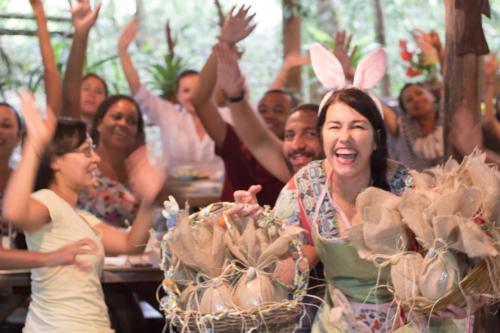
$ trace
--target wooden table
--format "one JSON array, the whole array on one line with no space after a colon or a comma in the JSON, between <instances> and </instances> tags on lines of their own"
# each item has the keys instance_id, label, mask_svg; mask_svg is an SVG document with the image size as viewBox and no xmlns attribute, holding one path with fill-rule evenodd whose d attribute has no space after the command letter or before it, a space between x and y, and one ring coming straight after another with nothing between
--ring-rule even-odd
<instances>
[{"instance_id":1,"label":"wooden table","mask_svg":"<svg viewBox=\"0 0 500 333\"><path fill-rule=\"evenodd\" d=\"M0 297L0 322L4 321L15 309L26 301L30 294L30 270L17 270L15 271L0 271L0 287L5 288L12 288L12 293L6 296ZM155 287L160 284L163 278L163 273L159 268L147 267L129 267L105 266L103 272L101 279L102 285L125 284L133 288L142 285L151 284Z\"/></svg>"},{"instance_id":2,"label":"wooden table","mask_svg":"<svg viewBox=\"0 0 500 333\"><path fill-rule=\"evenodd\" d=\"M101 279L102 284L117 283L153 282L161 282L164 273L158 268L148 267L126 267L106 266L105 265ZM30 286L30 270L18 270L16 271L0 271L0 286L5 287L17 287Z\"/></svg>"},{"instance_id":3,"label":"wooden table","mask_svg":"<svg viewBox=\"0 0 500 333\"><path fill-rule=\"evenodd\" d=\"M205 180L181 181L170 179L166 183L166 193L173 196L182 208L187 200L190 207L204 207L214 202L220 201L221 191L222 189L221 184L213 181Z\"/></svg>"}]
</instances>

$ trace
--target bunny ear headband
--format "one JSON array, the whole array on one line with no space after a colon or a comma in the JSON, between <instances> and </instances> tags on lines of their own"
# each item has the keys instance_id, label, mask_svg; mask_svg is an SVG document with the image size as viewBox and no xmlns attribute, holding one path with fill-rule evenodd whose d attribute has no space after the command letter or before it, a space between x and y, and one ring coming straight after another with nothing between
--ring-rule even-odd
<instances>
[{"instance_id":1,"label":"bunny ear headband","mask_svg":"<svg viewBox=\"0 0 500 333\"><path fill-rule=\"evenodd\" d=\"M325 103L330 98L334 91L351 86L363 90L373 99L377 106L383 119L382 105L373 93L369 92L381 79L384 75L387 62L387 58L383 49L377 49L371 52L361 60L355 72L353 84L349 85L346 81L345 75L341 63L333 54L318 43L314 43L309 49L310 53L312 67L317 77L324 87L330 90L323 98L320 104L320 111L322 110Z\"/></svg>"}]
</instances>

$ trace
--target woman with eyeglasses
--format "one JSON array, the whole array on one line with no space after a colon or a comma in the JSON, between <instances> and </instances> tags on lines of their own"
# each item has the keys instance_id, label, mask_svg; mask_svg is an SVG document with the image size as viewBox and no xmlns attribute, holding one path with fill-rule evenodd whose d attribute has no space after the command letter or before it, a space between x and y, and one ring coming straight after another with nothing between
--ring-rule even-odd
<instances>
[{"instance_id":1,"label":"woman with eyeglasses","mask_svg":"<svg viewBox=\"0 0 500 333\"><path fill-rule=\"evenodd\" d=\"M153 216L153 202L163 183L163 172L152 167L148 162L145 149L138 150L128 158L129 180L142 200L133 225L129 232L107 225L91 214L76 208L78 194L94 184L94 173L101 158L92 150L92 141L87 137L85 124L82 120L64 119L57 121L49 109L46 121L41 119L32 97L22 93L22 110L26 120L27 136L19 166L13 173L6 188L3 216L25 232L28 248L42 253L49 252L86 236L97 244L95 249L88 248L88 252L77 257L87 269L82 271L73 265L32 269L32 298L23 332L88 332L97 333L112 332L99 278L102 270L104 254L140 253L144 248ZM31 193L34 187L37 192Z\"/></svg>"}]
</instances>

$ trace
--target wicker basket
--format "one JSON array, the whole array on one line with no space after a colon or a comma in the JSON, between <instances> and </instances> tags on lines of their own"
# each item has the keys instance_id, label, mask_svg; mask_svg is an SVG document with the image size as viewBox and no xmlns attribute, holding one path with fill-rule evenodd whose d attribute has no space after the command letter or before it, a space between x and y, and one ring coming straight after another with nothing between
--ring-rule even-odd
<instances>
[{"instance_id":1,"label":"wicker basket","mask_svg":"<svg viewBox=\"0 0 500 333\"><path fill-rule=\"evenodd\" d=\"M171 325L180 329L184 328L184 332L212 332L223 333L246 332L250 331L255 332L278 333L289 333L294 330L301 307L300 303L296 301L286 301L288 302L277 303L250 310L238 312L233 312L216 315L205 315L195 312L191 312L177 311L173 317Z\"/></svg>"},{"instance_id":2,"label":"wicker basket","mask_svg":"<svg viewBox=\"0 0 500 333\"><path fill-rule=\"evenodd\" d=\"M465 304L464 294L473 295L490 294L492 290L488 268L486 262L483 261L475 267L464 277L460 283L460 287L456 287L446 293L437 300L433 300L423 297L417 297L406 301L402 303L403 307L419 313L430 314L436 311L443 310L450 304L463 305Z\"/></svg>"},{"instance_id":3,"label":"wicker basket","mask_svg":"<svg viewBox=\"0 0 500 333\"><path fill-rule=\"evenodd\" d=\"M165 237L162 246L162 262L161 266L165 273L165 279L156 292L161 309L170 328L176 328L180 332L224 333L243 332L271 332L288 333L294 330L298 322L298 317L303 307L302 298L306 293L309 276L309 270L299 270L299 262L305 258L300 246L300 241L292 242L291 246L299 253L295 266L295 275L293 287L293 299L269 304L263 304L256 308L241 310L237 309L229 312L211 314L207 314L196 311L184 310L179 306L179 299L181 288L174 279L172 273L173 266L169 265L168 261L171 256L167 248ZM212 214L220 214L233 205L228 203L215 203L190 216L191 221L201 221L205 217Z\"/></svg>"}]
</instances>

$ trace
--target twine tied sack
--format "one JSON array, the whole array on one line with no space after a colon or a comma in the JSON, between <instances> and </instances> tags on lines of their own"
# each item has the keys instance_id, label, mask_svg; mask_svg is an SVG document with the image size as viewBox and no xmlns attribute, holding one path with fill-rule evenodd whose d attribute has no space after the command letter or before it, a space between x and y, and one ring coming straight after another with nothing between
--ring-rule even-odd
<instances>
[{"instance_id":1,"label":"twine tied sack","mask_svg":"<svg viewBox=\"0 0 500 333\"><path fill-rule=\"evenodd\" d=\"M460 275L458 263L453 253L449 251L445 243L439 240L435 240L435 246L428 251L422 262L422 272L419 280L419 284L421 295L429 299L434 300L438 299L447 292L457 287L460 280Z\"/></svg>"},{"instance_id":2,"label":"twine tied sack","mask_svg":"<svg viewBox=\"0 0 500 333\"><path fill-rule=\"evenodd\" d=\"M408 241L405 228L400 215L396 208L401 199L391 193L374 187L370 187L359 194L356 200L356 207L357 213L355 219L358 224L351 228L349 235L361 258L366 259L378 256L391 256L405 249Z\"/></svg>"},{"instance_id":3,"label":"twine tied sack","mask_svg":"<svg viewBox=\"0 0 500 333\"><path fill-rule=\"evenodd\" d=\"M424 248L428 249L432 247L434 238L431 220L429 220L423 211L431 205L431 201L424 193L411 189L407 189L403 194L399 203L397 209L401 216L403 221L414 234L416 239Z\"/></svg>"},{"instance_id":4,"label":"twine tied sack","mask_svg":"<svg viewBox=\"0 0 500 333\"><path fill-rule=\"evenodd\" d=\"M281 301L287 298L287 293L275 283L272 280L272 273L275 269L279 259L287 253L289 249L289 242L301 233L303 229L293 226L287 227L274 242L267 244L266 238L255 226L254 221L249 221L246 226L241 236L235 232L226 234L225 240L230 251L243 267L241 271L241 275L234 289L233 294L234 304L243 309L248 309L268 303L277 302Z\"/></svg>"},{"instance_id":5,"label":"twine tied sack","mask_svg":"<svg viewBox=\"0 0 500 333\"><path fill-rule=\"evenodd\" d=\"M489 167L484 161L486 157L484 154L474 153L465 158L463 165L463 172L462 179L465 184L481 189L481 199L482 197L481 213L482 217L487 221L495 222L497 226L500 226L500 175L499 171Z\"/></svg>"},{"instance_id":6,"label":"twine tied sack","mask_svg":"<svg viewBox=\"0 0 500 333\"><path fill-rule=\"evenodd\" d=\"M422 275L423 258L421 254L416 252L407 252L397 257L394 263L392 264L390 273L391 279L394 289L394 295L398 300L405 301L413 299L420 295L419 280L421 273Z\"/></svg>"},{"instance_id":7,"label":"twine tied sack","mask_svg":"<svg viewBox=\"0 0 500 333\"><path fill-rule=\"evenodd\" d=\"M198 273L196 277L196 284L188 286L181 295L181 303L185 309L207 313L212 313L215 311L226 311L234 308L231 296L231 289L223 277L220 277L224 267L226 249L224 239L225 230L215 222L215 217L211 221L208 217L204 222L191 226L186 212L181 218L177 226L169 232L168 243L174 256L178 258L179 262L183 265Z\"/></svg>"}]
</instances>

